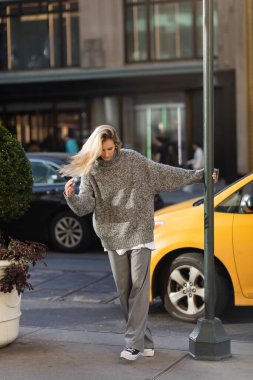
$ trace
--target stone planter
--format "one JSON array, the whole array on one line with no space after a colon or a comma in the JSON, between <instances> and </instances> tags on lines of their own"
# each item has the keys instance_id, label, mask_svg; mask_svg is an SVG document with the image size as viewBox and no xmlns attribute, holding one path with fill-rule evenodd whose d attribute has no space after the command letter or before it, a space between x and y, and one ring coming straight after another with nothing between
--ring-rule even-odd
<instances>
[{"instance_id":1,"label":"stone planter","mask_svg":"<svg viewBox=\"0 0 253 380\"><path fill-rule=\"evenodd\" d=\"M6 293L0 292L0 348L5 346L9 344L15 340L18 336L19 332L19 323L21 314L20 309L21 297L15 289L10 293ZM6 267L10 265L10 262L5 260L0 260L0 278L3 276L4 270Z\"/></svg>"}]
</instances>

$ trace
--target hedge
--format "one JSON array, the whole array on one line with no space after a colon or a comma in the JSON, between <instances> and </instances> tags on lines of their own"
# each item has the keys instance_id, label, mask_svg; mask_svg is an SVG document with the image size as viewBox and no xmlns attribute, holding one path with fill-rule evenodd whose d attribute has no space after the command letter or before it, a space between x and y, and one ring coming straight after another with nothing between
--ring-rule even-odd
<instances>
[{"instance_id":1,"label":"hedge","mask_svg":"<svg viewBox=\"0 0 253 380\"><path fill-rule=\"evenodd\" d=\"M31 201L33 180L32 175L31 166L23 148L14 135L13 135L4 127L0 124L0 223L7 222L12 219L16 219L22 215L29 207Z\"/></svg>"}]
</instances>

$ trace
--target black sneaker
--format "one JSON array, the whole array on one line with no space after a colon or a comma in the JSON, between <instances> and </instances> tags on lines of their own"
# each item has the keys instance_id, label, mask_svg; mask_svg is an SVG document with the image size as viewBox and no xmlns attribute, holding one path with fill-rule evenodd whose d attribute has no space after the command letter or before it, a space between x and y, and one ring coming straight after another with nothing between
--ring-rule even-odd
<instances>
[{"instance_id":1,"label":"black sneaker","mask_svg":"<svg viewBox=\"0 0 253 380\"><path fill-rule=\"evenodd\" d=\"M141 354L139 350L133 348L127 347L121 352L120 357L128 360L136 360Z\"/></svg>"}]
</instances>

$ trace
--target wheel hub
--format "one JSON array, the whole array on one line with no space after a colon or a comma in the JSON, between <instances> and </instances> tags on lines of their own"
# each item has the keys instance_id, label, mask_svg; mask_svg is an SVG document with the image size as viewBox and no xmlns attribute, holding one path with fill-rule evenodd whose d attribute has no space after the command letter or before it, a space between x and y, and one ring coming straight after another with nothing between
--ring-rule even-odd
<instances>
[{"instance_id":1,"label":"wheel hub","mask_svg":"<svg viewBox=\"0 0 253 380\"><path fill-rule=\"evenodd\" d=\"M195 292L196 294L196 289L192 283L190 282L188 282L184 284L184 288L183 293L187 295L188 297L192 297Z\"/></svg>"},{"instance_id":2,"label":"wheel hub","mask_svg":"<svg viewBox=\"0 0 253 380\"><path fill-rule=\"evenodd\" d=\"M175 309L183 315L189 317L193 317L199 315L203 311L204 307L204 282L203 273L197 268L191 265L187 264L183 264L173 269L170 275L168 283L167 290L168 297L170 301L172 310Z\"/></svg>"}]
</instances>

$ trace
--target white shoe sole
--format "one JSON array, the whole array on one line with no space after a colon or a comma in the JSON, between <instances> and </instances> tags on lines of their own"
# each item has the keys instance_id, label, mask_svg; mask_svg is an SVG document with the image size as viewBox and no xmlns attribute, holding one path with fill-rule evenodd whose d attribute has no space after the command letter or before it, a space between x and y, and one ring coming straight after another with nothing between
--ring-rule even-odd
<instances>
[{"instance_id":1,"label":"white shoe sole","mask_svg":"<svg viewBox=\"0 0 253 380\"><path fill-rule=\"evenodd\" d=\"M120 357L121 358L123 358L127 360L133 361L137 359L141 354L141 353L136 354L138 355L134 355L134 356L124 352L121 352Z\"/></svg>"},{"instance_id":2,"label":"white shoe sole","mask_svg":"<svg viewBox=\"0 0 253 380\"><path fill-rule=\"evenodd\" d=\"M154 349L144 349L144 352L142 354L143 357L153 357L154 355Z\"/></svg>"}]
</instances>

